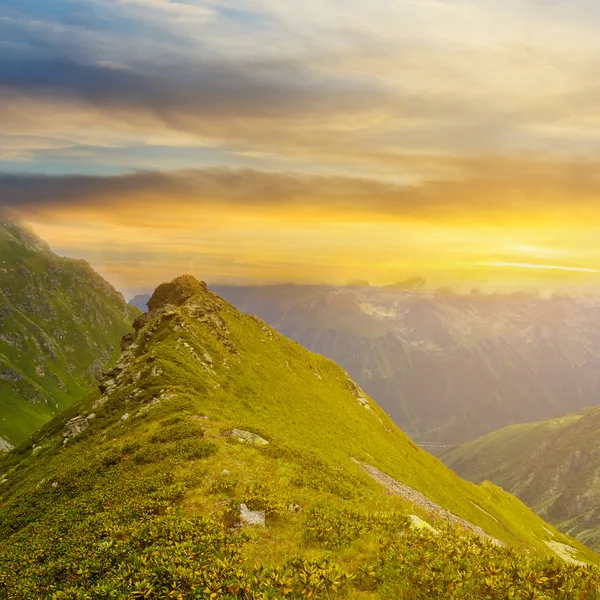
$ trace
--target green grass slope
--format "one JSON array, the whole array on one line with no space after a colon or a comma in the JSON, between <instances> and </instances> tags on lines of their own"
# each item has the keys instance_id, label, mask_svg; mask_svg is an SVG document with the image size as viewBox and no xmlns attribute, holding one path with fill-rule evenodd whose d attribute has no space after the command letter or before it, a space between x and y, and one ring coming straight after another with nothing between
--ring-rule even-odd
<instances>
[{"instance_id":1,"label":"green grass slope","mask_svg":"<svg viewBox=\"0 0 600 600\"><path fill-rule=\"evenodd\" d=\"M65 407L68 403L89 393L94 386L95 376L117 359L120 338L130 329L131 321L137 313L135 309L126 305L122 296L83 261L58 257L25 224L0 216L0 439L2 447L21 442L40 426Z\"/></svg>"},{"instance_id":2,"label":"green grass slope","mask_svg":"<svg viewBox=\"0 0 600 600\"><path fill-rule=\"evenodd\" d=\"M135 321L135 333L124 339L125 352L94 394L74 404L0 462L0 598L336 598L598 598L600 579L597 554L548 525L515 498L489 483L477 486L463 480L405 436L336 364L281 336L257 318L240 313L193 278L185 276L159 287L149 303L150 312ZM266 514L266 526L239 527L241 504ZM360 464L379 470L379 481L370 476ZM233 429L244 431L251 441L240 441ZM474 534L471 525L482 529L487 536ZM413 489L399 495L400 483ZM567 562L558 555L586 564Z\"/></svg>"},{"instance_id":3,"label":"green grass slope","mask_svg":"<svg viewBox=\"0 0 600 600\"><path fill-rule=\"evenodd\" d=\"M576 537L596 550L600 548L600 408L592 407L559 418L507 427L460 446L451 449L441 455L444 462L463 477L476 483L488 479L519 497L541 515L562 530Z\"/></svg>"},{"instance_id":4,"label":"green grass slope","mask_svg":"<svg viewBox=\"0 0 600 600\"><path fill-rule=\"evenodd\" d=\"M403 285L398 289L391 287L347 287L316 285L279 285L250 287L220 286L213 289L244 312L254 313L285 335L313 351L325 355L343 367L380 405L411 438L428 447L467 442L504 426L551 417L557 414L568 413L597 403L600 378L600 316L598 299L561 297L541 298L534 294L460 295L442 291L433 292Z\"/></svg>"}]
</instances>

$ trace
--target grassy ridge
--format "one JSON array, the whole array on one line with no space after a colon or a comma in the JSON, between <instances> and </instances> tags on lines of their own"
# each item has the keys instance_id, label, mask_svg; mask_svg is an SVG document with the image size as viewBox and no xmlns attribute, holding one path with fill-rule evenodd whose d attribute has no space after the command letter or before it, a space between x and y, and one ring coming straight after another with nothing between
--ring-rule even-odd
<instances>
[{"instance_id":1,"label":"grassy ridge","mask_svg":"<svg viewBox=\"0 0 600 600\"><path fill-rule=\"evenodd\" d=\"M488 479L517 495L544 517L562 530L574 535L596 549L600 548L600 495L596 482L600 466L600 440L598 436L600 425L600 409L593 407L554 419L512 426L496 431L481 438L449 450L442 455L443 460L460 475L474 482Z\"/></svg>"},{"instance_id":2,"label":"grassy ridge","mask_svg":"<svg viewBox=\"0 0 600 600\"><path fill-rule=\"evenodd\" d=\"M243 315L191 278L182 278L156 291L150 314L136 321L136 337L97 393L73 405L5 459L0 468L5 480L0 487L0 589L8 598L168 597L199 598L362 597L416 598L531 597L562 597L545 595L562 587L565 597L595 598L599 579L597 569L565 564L544 542L562 543L571 548L575 559L596 563L599 556L548 526L519 501L489 483L479 487L464 481L409 440L371 400L365 398L340 367L279 335L257 319ZM502 541L507 547L498 547L433 517L428 511L392 494L368 476L351 458L373 465ZM266 513L267 528L229 530L238 519L240 503ZM92 414L85 432L62 443L67 421ZM255 447L228 434L234 428L255 432L270 443ZM412 513L442 532L441 536L409 526Z\"/></svg>"},{"instance_id":3,"label":"grassy ridge","mask_svg":"<svg viewBox=\"0 0 600 600\"><path fill-rule=\"evenodd\" d=\"M595 403L598 397L598 366L600 362L600 323L597 300L564 297L540 298L533 294L455 294L440 290L433 292L411 288L325 286L321 285L270 285L266 286L219 286L214 290L245 312L253 312L288 337L340 364L390 414L399 427L414 439L425 444L449 444L465 442L512 423L536 420L574 411Z\"/></svg>"}]
</instances>

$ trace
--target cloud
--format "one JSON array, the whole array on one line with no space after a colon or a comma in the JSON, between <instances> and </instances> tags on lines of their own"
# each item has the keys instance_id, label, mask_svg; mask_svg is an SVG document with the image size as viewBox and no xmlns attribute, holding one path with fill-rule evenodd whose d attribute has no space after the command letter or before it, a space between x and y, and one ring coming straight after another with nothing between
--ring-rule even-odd
<instances>
[{"instance_id":1,"label":"cloud","mask_svg":"<svg viewBox=\"0 0 600 600\"><path fill-rule=\"evenodd\" d=\"M147 17L148 11L155 11L164 16L165 15L178 21L206 22L212 17L213 11L206 7L189 2L180 2L173 0L118 0L119 4L127 6L133 6L141 8Z\"/></svg>"},{"instance_id":2,"label":"cloud","mask_svg":"<svg viewBox=\"0 0 600 600\"><path fill-rule=\"evenodd\" d=\"M0 55L0 111L7 116L2 147L5 159L45 163L51 148L87 147L89 166L98 157L88 147L128 147L129 161L112 168L150 168L143 155L147 145L161 147L164 158L172 146L212 147L234 156L245 156L269 169L272 155L293 163L294 170L357 173L370 176L417 178L431 174L431 165L412 172L404 158L415 154L469 156L533 152L549 157L592 154L600 150L596 88L593 77L597 47L590 31L553 5L542 22L539 4L510 2L506 8L495 2L382 2L376 10L361 0L345 11L336 2L309 0L301 6L267 0L230 3L152 1L145 12L139 0L94 0L92 13L76 19L67 0L55 21L14 10L0 28L0 37L8 41ZM169 16L185 14L188 10L202 17L198 23L172 22ZM22 137L40 140L40 146L23 149ZM535 27L535 40L523 34L522 27ZM570 42L576 33L578 41L576 50Z\"/></svg>"},{"instance_id":3,"label":"cloud","mask_svg":"<svg viewBox=\"0 0 600 600\"><path fill-rule=\"evenodd\" d=\"M277 173L245 169L213 168L168 172L141 172L116 176L53 176L0 174L0 197L4 205L29 213L41 212L52 218L53 214L94 214L108 221L134 222L159 226L168 218L176 227L187 228L208 207L224 214L233 209L259 215L263 218L288 216L299 220L383 221L388 219L442 223L472 223L492 220L498 224L571 222L584 219L588 225L599 221L600 195L600 165L595 162L547 162L524 157L507 160L495 156L476 159L450 160L453 169L462 173L460 178L440 180L433 179L408 185L367 178L305 175L291 172Z\"/></svg>"}]
</instances>

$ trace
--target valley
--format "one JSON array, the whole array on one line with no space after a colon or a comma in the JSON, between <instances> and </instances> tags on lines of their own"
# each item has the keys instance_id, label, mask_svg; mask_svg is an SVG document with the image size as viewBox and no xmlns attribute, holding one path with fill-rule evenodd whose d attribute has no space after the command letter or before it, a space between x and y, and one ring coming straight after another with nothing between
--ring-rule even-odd
<instances>
[{"instance_id":1,"label":"valley","mask_svg":"<svg viewBox=\"0 0 600 600\"><path fill-rule=\"evenodd\" d=\"M542 421L510 426L463 445L442 451L439 455L443 461L461 476L476 483L488 480L517 496L546 520L595 549L600 551L600 407L590 407L567 415Z\"/></svg>"},{"instance_id":2,"label":"valley","mask_svg":"<svg viewBox=\"0 0 600 600\"><path fill-rule=\"evenodd\" d=\"M158 287L148 304L150 311L137 318L123 342L123 352L116 365L104 375L97 391L66 409L0 462L0 595L9 599L104 597L260 598L264 597L437 598L519 597L531 591L541 596L562 588L566 598L594 592L600 584L597 554L551 527L513 496L488 483L477 486L462 479L410 440L340 367L279 334L258 318L243 314L192 277L184 276Z\"/></svg>"},{"instance_id":3,"label":"valley","mask_svg":"<svg viewBox=\"0 0 600 600\"><path fill-rule=\"evenodd\" d=\"M261 287L234 287L214 286L215 290L244 312L256 314L285 335L340 364L380 405L405 432L429 449L442 445L465 442L506 425L542 419L577 410L600 402L600 301L591 298L561 297L543 298L528 294L500 295L457 295L446 292L390 288L281 285Z\"/></svg>"}]
</instances>

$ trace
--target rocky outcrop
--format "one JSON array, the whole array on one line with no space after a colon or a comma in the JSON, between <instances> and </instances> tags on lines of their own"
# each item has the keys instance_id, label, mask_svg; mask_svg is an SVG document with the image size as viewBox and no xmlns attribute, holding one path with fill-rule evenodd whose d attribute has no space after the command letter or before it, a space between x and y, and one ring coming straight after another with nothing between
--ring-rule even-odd
<instances>
[{"instance_id":1,"label":"rocky outcrop","mask_svg":"<svg viewBox=\"0 0 600 600\"><path fill-rule=\"evenodd\" d=\"M147 305L150 312L158 310L168 304L180 306L195 295L200 291L207 291L206 283L199 281L191 275L183 275L170 282L161 284L155 291L150 300L148 300Z\"/></svg>"},{"instance_id":2,"label":"rocky outcrop","mask_svg":"<svg viewBox=\"0 0 600 600\"><path fill-rule=\"evenodd\" d=\"M79 435L88 429L91 420L96 416L92 413L86 417L79 415L68 421L63 430L63 445L66 445L70 439Z\"/></svg>"},{"instance_id":3,"label":"rocky outcrop","mask_svg":"<svg viewBox=\"0 0 600 600\"><path fill-rule=\"evenodd\" d=\"M0 454L6 453L10 451L15 447L7 441L7 440L2 437L0 437Z\"/></svg>"},{"instance_id":4,"label":"rocky outcrop","mask_svg":"<svg viewBox=\"0 0 600 600\"><path fill-rule=\"evenodd\" d=\"M246 431L235 428L228 434L238 439L240 442L258 446L264 446L270 443L265 439L256 434Z\"/></svg>"}]
</instances>

